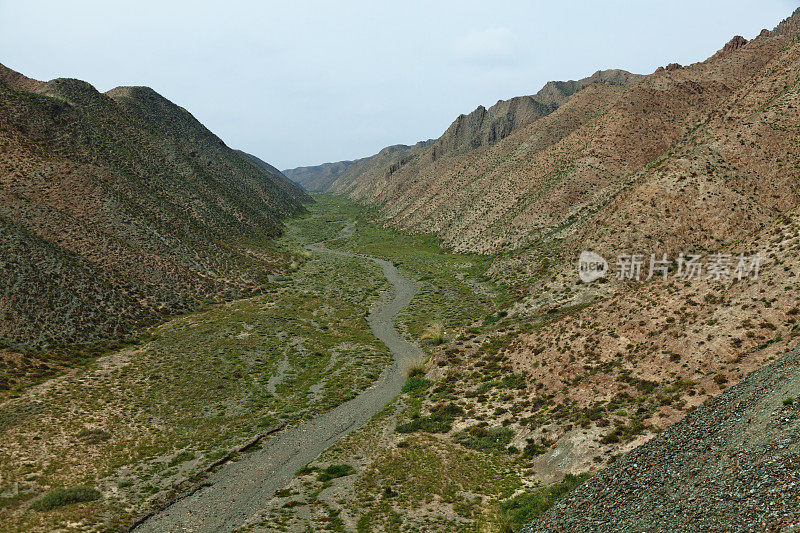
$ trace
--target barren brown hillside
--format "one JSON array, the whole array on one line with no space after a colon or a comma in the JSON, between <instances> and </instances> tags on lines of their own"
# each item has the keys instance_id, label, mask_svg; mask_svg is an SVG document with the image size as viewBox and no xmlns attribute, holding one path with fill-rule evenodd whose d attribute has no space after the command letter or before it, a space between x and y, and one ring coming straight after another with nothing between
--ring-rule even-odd
<instances>
[{"instance_id":1,"label":"barren brown hillside","mask_svg":"<svg viewBox=\"0 0 800 533\"><path fill-rule=\"evenodd\" d=\"M794 346L798 333L799 226L798 123L798 17L797 13L772 32L764 32L749 44L736 37L710 60L690 67L663 69L624 91L594 85L576 94L556 112L483 152L473 151L468 168L494 157L509 173L495 172L467 194L478 211L466 209L446 222L434 212L424 219L425 203L398 198L385 203L393 224L438 228L455 246L507 250L496 259L496 272L511 279L536 279L528 297L513 307L515 317L489 335L467 335L452 347L440 349L429 371L467 401L463 406L474 422L490 416L515 430L519 442L546 443L533 468L536 478L551 480L566 472L577 473L604 462L679 419L689 410ZM638 283L613 279L589 285L579 282L574 263L581 249L596 249L612 261L620 253L666 254L674 260L681 253L761 254L765 261L758 281L679 280L675 276ZM543 126L567 123L567 114L587 109L576 121L582 124L556 144L535 145ZM498 392L478 394L482 382L512 372L526 378L513 398ZM447 192L431 192L434 198L455 197L471 180L459 178L437 182ZM599 110L596 118L586 118L590 109ZM378 193L381 202L390 187Z\"/></svg>"},{"instance_id":2,"label":"barren brown hillside","mask_svg":"<svg viewBox=\"0 0 800 533\"><path fill-rule=\"evenodd\" d=\"M633 242L670 246L696 243L713 245L716 239L747 235L778 213L797 205L796 127L797 14L770 32L766 31L749 42L737 36L709 60L685 67L674 65L626 85L593 85L574 94L556 111L517 130L498 141L450 156L437 149L447 135L397 169L377 168L335 181L330 190L382 207L391 224L413 230L434 231L455 249L488 252L521 250L534 244L571 244L606 241L610 247ZM456 120L453 129L469 117Z\"/></svg>"},{"instance_id":3,"label":"barren brown hillside","mask_svg":"<svg viewBox=\"0 0 800 533\"><path fill-rule=\"evenodd\" d=\"M195 306L199 298L252 290L278 257L251 253L281 231L281 217L298 212L307 196L297 187L231 149L184 110L146 87L121 87L102 94L87 83L72 79L35 81L0 65L0 273L0 344L9 350L37 356L47 362L29 368L46 369L54 354L91 353L91 348L117 344L138 325ZM11 368L24 359L14 357L7 360Z\"/></svg>"},{"instance_id":4,"label":"barren brown hillside","mask_svg":"<svg viewBox=\"0 0 800 533\"><path fill-rule=\"evenodd\" d=\"M494 333L475 336L467 333L454 346L441 349L433 358L431 374L450 383L458 397L469 398L463 407L475 422L491 416L492 421L514 429L521 447L528 438L554 447L535 460L535 477L550 481L565 473L578 473L603 463L684 416L687 411L694 408L794 346L800 333L800 258L800 216L796 210L748 244L748 250L759 250L765 257L758 280L704 280L656 279L639 282L612 282L561 292L562 306L499 323ZM498 390L476 395L482 383L510 374L526 377L511 398ZM730 247L726 253L744 252L744 248Z\"/></svg>"}]
</instances>

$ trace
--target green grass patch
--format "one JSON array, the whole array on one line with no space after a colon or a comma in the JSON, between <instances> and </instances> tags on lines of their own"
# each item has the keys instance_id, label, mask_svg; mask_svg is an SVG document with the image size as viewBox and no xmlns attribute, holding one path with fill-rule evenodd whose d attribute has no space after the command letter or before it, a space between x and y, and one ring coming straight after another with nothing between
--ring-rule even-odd
<instances>
[{"instance_id":1,"label":"green grass patch","mask_svg":"<svg viewBox=\"0 0 800 533\"><path fill-rule=\"evenodd\" d=\"M179 453L169 461L168 466L172 467L185 462L191 460L195 458L195 453L191 451L184 450Z\"/></svg>"},{"instance_id":2,"label":"green grass patch","mask_svg":"<svg viewBox=\"0 0 800 533\"><path fill-rule=\"evenodd\" d=\"M431 415L424 417L418 417L413 419L407 423L398 425L396 431L400 433L410 433L419 431L431 433L448 433L452 427L452 422L463 413L463 409L456 404L450 403L436 406L431 411Z\"/></svg>"},{"instance_id":3,"label":"green grass patch","mask_svg":"<svg viewBox=\"0 0 800 533\"><path fill-rule=\"evenodd\" d=\"M490 510L472 498L471 494L480 494L490 499L504 499L510 497L520 486L519 476L510 472L512 461L507 455L484 454L462 448L446 441L429 435L421 434L407 437L408 446L392 449L375 460L364 474L358 478L355 484L360 503L359 508L362 515L359 519L359 531L410 531L422 529L440 531L472 531L476 530L462 521L453 522L442 520L421 528L415 518L407 517L403 510L425 503L450 504L463 516L479 518L482 512Z\"/></svg>"},{"instance_id":4,"label":"green grass patch","mask_svg":"<svg viewBox=\"0 0 800 533\"><path fill-rule=\"evenodd\" d=\"M462 327L486 315L495 315L513 301L514 297L508 287L494 282L486 276L493 259L486 255L446 252L439 238L430 234L407 235L384 226L378 212L357 206L347 198L329 195L315 195L316 205L309 208L324 211L329 220L339 218L358 221L353 237L333 241L328 246L380 257L392 261L402 270L422 283L422 287L409 306L401 313L400 320L412 335L418 338L427 337L432 344L440 344L446 341L445 331Z\"/></svg>"},{"instance_id":5,"label":"green grass patch","mask_svg":"<svg viewBox=\"0 0 800 533\"><path fill-rule=\"evenodd\" d=\"M486 428L481 426L473 426L465 430L456 434L454 440L463 446L474 449L484 451L495 452L504 451L512 440L514 433L511 429L503 427Z\"/></svg>"},{"instance_id":6,"label":"green grass patch","mask_svg":"<svg viewBox=\"0 0 800 533\"><path fill-rule=\"evenodd\" d=\"M523 459L528 459L536 457L546 452L549 449L544 445L532 442L530 442L523 448L522 455Z\"/></svg>"}]
</instances>

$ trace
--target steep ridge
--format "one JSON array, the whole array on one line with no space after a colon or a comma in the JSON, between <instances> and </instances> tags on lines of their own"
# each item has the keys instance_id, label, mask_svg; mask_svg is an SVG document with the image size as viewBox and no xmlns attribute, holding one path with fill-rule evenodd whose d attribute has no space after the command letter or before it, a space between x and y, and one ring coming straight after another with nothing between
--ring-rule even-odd
<instances>
[{"instance_id":1,"label":"steep ridge","mask_svg":"<svg viewBox=\"0 0 800 533\"><path fill-rule=\"evenodd\" d=\"M284 171L287 175L306 189L314 191L342 190L354 181L375 178L390 177L404 167L415 168L428 165L443 156L460 154L484 146L494 144L522 127L550 114L577 92L590 85L601 84L612 86L625 86L636 80L638 76L622 70L597 71L591 76L578 80L548 82L536 95L519 97L499 101L488 109L481 105L469 114L459 116L438 139L418 142L415 146L396 145L385 148L376 155L358 160L329 163L313 167L300 167Z\"/></svg>"},{"instance_id":2,"label":"steep ridge","mask_svg":"<svg viewBox=\"0 0 800 533\"><path fill-rule=\"evenodd\" d=\"M281 218L299 212L308 196L285 178L231 149L183 109L146 87L120 87L102 94L86 82L67 78L39 83L0 65L0 250L2 278L0 282L0 342L11 352L24 352L43 358L45 366L61 355L88 354L92 348L117 343L136 326L193 307L201 297L249 293L280 258L264 245L281 231Z\"/></svg>"},{"instance_id":3,"label":"steep ridge","mask_svg":"<svg viewBox=\"0 0 800 533\"><path fill-rule=\"evenodd\" d=\"M613 86L626 86L641 77L622 70L598 71L591 76L578 80L548 82L536 95L513 98L505 101L501 100L487 110L482 105L469 114L459 116L433 145L430 155L432 161L443 156L460 153L484 146L493 144L534 121L553 112L570 98L574 94L591 84L601 84Z\"/></svg>"},{"instance_id":4,"label":"steep ridge","mask_svg":"<svg viewBox=\"0 0 800 533\"><path fill-rule=\"evenodd\" d=\"M614 84L593 84L573 94L555 111L520 128L488 126L480 130L485 137L455 135L471 123L488 123L481 110L456 121L443 138L414 154L407 163L396 169L374 168L355 177L338 178L329 189L382 208L390 224L407 229L435 232L456 250L491 252L521 250L545 242L553 245L575 234L572 243L593 237L618 244L619 235L638 240L643 232L622 231L643 226L630 210L654 215L644 223L654 242L698 241L712 246L720 236L743 236L782 210L798 204L797 188L785 186L797 177L796 168L785 156L795 153L796 138L783 132L796 122L797 114L793 102L797 53L796 14L771 32L766 31L749 42L738 36L710 59L687 67L673 65L648 76ZM668 176L689 180L648 195L645 201L657 203L643 212L641 203L630 201ZM704 220L677 230L671 226L677 211ZM714 219L723 202L734 207L719 220ZM712 203L705 204L707 216L697 210L704 197ZM479 145L466 151L441 148ZM673 216L664 218L666 208Z\"/></svg>"},{"instance_id":5,"label":"steep ridge","mask_svg":"<svg viewBox=\"0 0 800 533\"><path fill-rule=\"evenodd\" d=\"M253 155L240 150L236 150L237 153L241 155L246 159L250 161L276 178L276 185L287 194L293 197L300 197L298 193L299 186L282 172L272 165ZM303 193L302 197L303 201L308 201L309 197Z\"/></svg>"}]
</instances>

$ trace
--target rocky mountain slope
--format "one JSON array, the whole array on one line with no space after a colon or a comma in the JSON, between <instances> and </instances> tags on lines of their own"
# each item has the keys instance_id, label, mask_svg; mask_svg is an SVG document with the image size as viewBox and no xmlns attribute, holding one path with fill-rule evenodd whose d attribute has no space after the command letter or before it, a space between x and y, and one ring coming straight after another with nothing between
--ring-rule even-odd
<instances>
[{"instance_id":1,"label":"rocky mountain slope","mask_svg":"<svg viewBox=\"0 0 800 533\"><path fill-rule=\"evenodd\" d=\"M3 365L10 368L44 369L58 359L119 342L139 324L152 322L165 315L191 308L204 297L251 291L279 258L263 245L281 232L281 218L299 212L308 196L284 177L230 148L183 109L146 87L119 87L102 94L86 82L73 79L33 80L0 65L0 322L0 342L4 349Z\"/></svg>"},{"instance_id":2,"label":"rocky mountain slope","mask_svg":"<svg viewBox=\"0 0 800 533\"><path fill-rule=\"evenodd\" d=\"M415 146L397 145L389 146L373 156L353 161L346 161L286 170L285 174L308 190L320 192L328 190L341 190L354 181L368 179L372 176L391 176L408 164L415 168L425 166L446 155L454 156L484 146L493 144L521 128L553 112L575 93L592 84L603 84L611 86L625 86L640 77L622 70L608 70L597 72L589 77L578 80L548 82L536 95L519 97L499 101L488 109L481 105L469 114L459 116L438 139L418 142Z\"/></svg>"},{"instance_id":3,"label":"rocky mountain slope","mask_svg":"<svg viewBox=\"0 0 800 533\"><path fill-rule=\"evenodd\" d=\"M524 126L550 114L567 101L576 93L589 85L598 84L613 86L626 86L640 77L622 70L608 70L597 72L591 76L578 80L548 82L536 95L513 98L505 101L501 100L488 109L480 106L468 115L460 115L433 145L430 154L431 163L444 156L458 154L498 142ZM338 183L337 187L342 188L345 183Z\"/></svg>"},{"instance_id":4,"label":"rocky mountain slope","mask_svg":"<svg viewBox=\"0 0 800 533\"><path fill-rule=\"evenodd\" d=\"M548 153L553 157L579 145L587 158L569 163L560 175L550 175L551 184L519 200L536 206L536 210L520 207L515 219L499 214L494 227L469 211L464 213L488 231L503 231L494 272L522 282L528 295L487 334L475 334L435 353L428 375L447 382L454 396L467 398L462 408L476 413L466 424L493 416L493 421L514 430L516 447L536 442L539 447L530 467L533 477L549 482L601 466L635 447L703 403L787 351L797 343L800 235L798 134L800 73L799 13L747 44L736 37L709 61L690 67L664 69L627 90L605 115L631 115L623 124L603 115L589 127L579 128ZM676 259L680 252L703 254L761 254L764 260L758 280L677 279L674 262L668 277L646 280L651 253ZM696 89L695 102L720 99L723 103L707 111L674 145L666 146L690 108L675 112L681 98L669 96L676 84ZM576 255L585 248L600 251L611 263L612 274L602 283L584 284L576 276ZM615 279L615 257L625 253L647 254L641 282ZM523 377L513 398L498 390L478 394L487 379L500 379L505 372ZM490 209L502 205L503 197L488 183L485 197L476 190L473 205ZM629 107L648 105L651 115L656 100L663 120L646 127ZM590 88L579 93L539 125L591 96ZM658 139L657 159L648 162L641 141ZM511 237L516 234L532 241L516 249ZM733 92L736 74L753 73ZM563 209L561 218L551 217L556 203ZM649 103L631 101L646 91ZM628 172L630 180L613 183ZM535 164L552 164L540 158Z\"/></svg>"},{"instance_id":5,"label":"rocky mountain slope","mask_svg":"<svg viewBox=\"0 0 800 533\"><path fill-rule=\"evenodd\" d=\"M278 185L285 189L288 194L293 195L297 195L297 184L289 178L282 172L275 167L254 155L245 152L237 149L236 152L265 170L277 178Z\"/></svg>"},{"instance_id":6,"label":"rocky mountain slope","mask_svg":"<svg viewBox=\"0 0 800 533\"><path fill-rule=\"evenodd\" d=\"M765 31L749 43L737 36L707 61L684 67L675 64L644 77L624 77L617 83L594 83L571 95L555 111L523 125L508 121L496 126L488 109L458 119L441 139L417 151L401 165L374 167L355 176L339 177L327 189L347 195L361 202L381 206L390 224L410 230L435 232L454 249L524 255L519 265L534 263L525 250L554 246L579 250L584 244L614 246L640 244L674 248L679 242L713 246L718 240L745 236L784 210L798 204L795 161L798 140L791 130L796 123L796 82L798 46L795 40L798 15L794 15L773 31ZM472 146L464 152L454 148ZM648 231L630 231L645 226Z\"/></svg>"},{"instance_id":7,"label":"rocky mountain slope","mask_svg":"<svg viewBox=\"0 0 800 533\"><path fill-rule=\"evenodd\" d=\"M576 489L535 522L524 528L524 532L643 531L795 531L785 527L800 523L800 506L796 505L800 481L800 382L800 348L796 348L773 363L753 373L743 381L703 406Z\"/></svg>"}]
</instances>

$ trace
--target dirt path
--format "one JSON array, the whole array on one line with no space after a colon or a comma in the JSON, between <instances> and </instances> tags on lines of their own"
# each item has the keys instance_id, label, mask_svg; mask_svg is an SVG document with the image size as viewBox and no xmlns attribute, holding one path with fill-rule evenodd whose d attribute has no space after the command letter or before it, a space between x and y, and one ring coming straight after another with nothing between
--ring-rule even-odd
<instances>
[{"instance_id":1,"label":"dirt path","mask_svg":"<svg viewBox=\"0 0 800 533\"><path fill-rule=\"evenodd\" d=\"M275 492L288 484L296 472L345 435L361 426L400 393L404 380L402 369L404 361L416 359L422 355L420 347L406 339L395 327L396 318L400 310L409 303L419 288L419 284L402 276L390 262L374 257L327 249L323 242L305 246L310 251L362 258L372 261L380 266L391 287L369 313L368 322L372 331L388 348L394 356L394 362L385 369L374 384L355 398L309 421L283 431L266 441L260 449L245 455L239 460L226 465L211 475L208 481L210 485L171 506L136 528L137 532L156 532L175 531L208 532L229 531L243 523L262 508ZM350 225L343 229L338 238L351 236L355 226Z\"/></svg>"}]
</instances>

